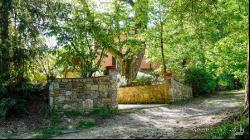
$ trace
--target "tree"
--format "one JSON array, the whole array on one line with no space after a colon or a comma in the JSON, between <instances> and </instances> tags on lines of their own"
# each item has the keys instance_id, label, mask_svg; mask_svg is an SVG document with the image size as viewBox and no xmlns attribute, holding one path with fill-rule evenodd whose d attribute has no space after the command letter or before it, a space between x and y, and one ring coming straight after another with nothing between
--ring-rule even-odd
<instances>
[{"instance_id":1,"label":"tree","mask_svg":"<svg viewBox=\"0 0 250 140\"><path fill-rule=\"evenodd\" d=\"M83 77L92 77L93 73L99 70L101 61L103 57L104 51L104 47L98 42L97 42L95 38L100 38L100 32L102 31L96 32L98 25L94 26L91 24L92 18L93 14L88 11L88 6L80 2L79 5L75 5L72 11L74 12L69 13L70 18L66 19L64 24L56 29L59 30L58 35L58 42L60 43L64 50L62 50L59 56L59 64L65 67L65 71L72 71L77 72Z\"/></svg>"},{"instance_id":2,"label":"tree","mask_svg":"<svg viewBox=\"0 0 250 140\"><path fill-rule=\"evenodd\" d=\"M64 5L68 6L64 3L61 3L54 0L45 1L41 0L23 0L22 2L18 0L5 0L1 2L1 50L0 52L1 76L4 76L1 74L8 75L5 81L18 81L19 78L24 77L27 71L27 67L30 59L35 55L31 48L35 45L37 45L38 36L45 35L45 34L51 26L50 22L55 21L55 13L61 17L64 10L58 10L66 6Z\"/></svg>"},{"instance_id":3,"label":"tree","mask_svg":"<svg viewBox=\"0 0 250 140\"><path fill-rule=\"evenodd\" d=\"M182 1L167 1L168 12L167 17L167 21L164 26L165 31L163 37L169 41L164 43L165 47L164 46L165 57L168 62L168 70L172 71L177 78L181 80L185 73L185 69L189 69L189 67L194 66L198 68L202 67L207 70L217 79L221 74L226 73L231 75L242 83L244 83L244 79L246 71L246 67L245 65L247 53L245 46L246 46L248 35L247 36L248 28L247 24L248 15L247 2L243 0L235 1ZM149 46L148 51L151 61L161 64L161 56L157 52L161 50Z\"/></svg>"},{"instance_id":4,"label":"tree","mask_svg":"<svg viewBox=\"0 0 250 140\"><path fill-rule=\"evenodd\" d=\"M153 27L150 28L154 28L149 31L149 35L150 41L149 41L151 45L150 47L159 47L160 49L162 61L163 70L161 71L164 73L166 73L166 62L164 52L164 46L166 43L165 37L164 37L163 33L165 32L164 27L165 29L165 23L167 22L166 17L167 19L167 8L166 1L162 0L153 0L151 4L150 17L151 23Z\"/></svg>"},{"instance_id":5,"label":"tree","mask_svg":"<svg viewBox=\"0 0 250 140\"><path fill-rule=\"evenodd\" d=\"M115 14L113 19L114 25L113 30L114 36L112 41L114 45L108 48L109 52L111 52L115 57L118 61L119 65L119 71L122 76L125 76L128 81L128 85L133 79L135 79L141 63L143 56L144 56L146 47L145 38L143 38L143 33L147 27L148 19L148 1L146 0L141 0L143 1L138 1L135 3L131 5L133 10L129 11L128 12L127 7L123 6L124 3L115 3ZM130 15L132 11L136 13L130 17L127 15ZM125 25L120 25L121 21L125 23ZM125 38L121 38L125 33Z\"/></svg>"},{"instance_id":6,"label":"tree","mask_svg":"<svg viewBox=\"0 0 250 140\"><path fill-rule=\"evenodd\" d=\"M47 83L49 79L57 77L62 77L62 66L61 68L58 64L57 66L58 60L59 51L51 46L49 46L47 45L44 37L38 37L37 39L38 43L31 48L32 52L36 52L32 55L34 55L28 64L28 68L26 74L30 81L30 82L35 83Z\"/></svg>"},{"instance_id":7,"label":"tree","mask_svg":"<svg viewBox=\"0 0 250 140\"><path fill-rule=\"evenodd\" d=\"M1 0L0 3L0 70L0 101L1 105L0 108L1 112L0 116L5 115L14 115L15 113L19 113L24 112L25 108L25 104L27 100L26 96L29 91L30 87L28 83L29 81L29 67L33 61L35 56L37 56L37 52L35 51L34 46L39 46L39 36L45 36L46 32L52 27L52 22L56 24L57 19L64 15L64 9L70 9L68 8L64 8L68 5L55 0L50 0L46 1L42 0ZM56 15L60 17L56 17Z\"/></svg>"},{"instance_id":8,"label":"tree","mask_svg":"<svg viewBox=\"0 0 250 140\"><path fill-rule=\"evenodd\" d=\"M0 55L0 73L3 74L4 74L5 80L9 78L5 76L8 74L9 68L9 60L10 62L9 55L10 44L9 39L9 21L11 8L12 2L12 0L4 0L0 2L1 10L1 29L1 38Z\"/></svg>"},{"instance_id":9,"label":"tree","mask_svg":"<svg viewBox=\"0 0 250 140\"><path fill-rule=\"evenodd\" d=\"M247 65L247 74L245 86L245 91L244 106L244 110L243 114L247 115L248 117L249 115L249 50L248 48L248 52Z\"/></svg>"},{"instance_id":10,"label":"tree","mask_svg":"<svg viewBox=\"0 0 250 140\"><path fill-rule=\"evenodd\" d=\"M86 10L88 18L87 19L90 24L91 22L91 27L95 33L93 33L96 41L98 42L106 49L115 57L119 64L119 73L123 76L125 76L128 81L128 83L134 79L135 79L145 52L146 45L144 36L144 32L147 27L148 19L148 0L141 0L136 2L128 1L131 6L126 6L126 3L123 1L114 1L114 14L104 13L99 14L90 9L89 5L86 1L82 1L82 5L87 5ZM126 37L122 39L122 36Z\"/></svg>"}]
</instances>

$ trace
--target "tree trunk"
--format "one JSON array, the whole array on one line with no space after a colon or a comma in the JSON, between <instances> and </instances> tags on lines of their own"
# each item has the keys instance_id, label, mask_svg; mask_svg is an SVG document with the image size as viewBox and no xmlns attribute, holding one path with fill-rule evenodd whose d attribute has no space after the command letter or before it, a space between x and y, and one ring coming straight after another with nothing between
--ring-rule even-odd
<instances>
[{"instance_id":1,"label":"tree trunk","mask_svg":"<svg viewBox=\"0 0 250 140\"><path fill-rule=\"evenodd\" d=\"M1 19L0 24L0 77L1 77L3 72L2 67L3 63L2 52L2 35L3 29L2 31L3 24L3 20L2 22L3 16L3 1L1 0L0 3L0 21Z\"/></svg>"},{"instance_id":2,"label":"tree trunk","mask_svg":"<svg viewBox=\"0 0 250 140\"><path fill-rule=\"evenodd\" d=\"M9 49L10 45L9 40L9 32L8 34L9 28L9 14L11 7L11 0L3 0L1 3L1 35L1 64L0 68L1 74L7 74L9 70ZM8 79L8 77L5 78Z\"/></svg>"},{"instance_id":3,"label":"tree trunk","mask_svg":"<svg viewBox=\"0 0 250 140\"><path fill-rule=\"evenodd\" d=\"M140 68L141 63L145 53L145 49L144 49L138 53L139 54L133 56L132 59L120 59L122 60L118 61L119 65L119 73L127 79L127 83L128 85L135 79Z\"/></svg>"},{"instance_id":4,"label":"tree trunk","mask_svg":"<svg viewBox=\"0 0 250 140\"><path fill-rule=\"evenodd\" d=\"M161 25L160 36L160 45L162 58L163 72L164 73L166 73L166 67L164 55L164 49L163 36L163 22L161 22L160 27Z\"/></svg>"},{"instance_id":5,"label":"tree trunk","mask_svg":"<svg viewBox=\"0 0 250 140\"><path fill-rule=\"evenodd\" d=\"M247 65L247 76L245 86L245 98L244 101L245 99L244 106L244 112L243 113L248 116L249 116L249 50L248 48L248 52Z\"/></svg>"},{"instance_id":6,"label":"tree trunk","mask_svg":"<svg viewBox=\"0 0 250 140\"><path fill-rule=\"evenodd\" d=\"M125 76L127 80L131 79L129 78L130 76L130 72L129 72L131 64L131 59L124 59L126 60L122 59L118 61L119 65L119 69L118 69L120 74L123 76Z\"/></svg>"},{"instance_id":7,"label":"tree trunk","mask_svg":"<svg viewBox=\"0 0 250 140\"><path fill-rule=\"evenodd\" d=\"M145 53L145 49L144 49L136 55L134 55L133 59L132 59L130 72L131 76L131 78L130 76L131 80L134 80L135 79L140 68L141 63L143 59Z\"/></svg>"}]
</instances>

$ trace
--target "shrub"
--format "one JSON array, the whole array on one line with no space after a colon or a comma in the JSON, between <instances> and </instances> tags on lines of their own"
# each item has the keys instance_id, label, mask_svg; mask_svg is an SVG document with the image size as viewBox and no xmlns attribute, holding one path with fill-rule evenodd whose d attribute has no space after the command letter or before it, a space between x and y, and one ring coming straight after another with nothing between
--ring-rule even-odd
<instances>
[{"instance_id":1,"label":"shrub","mask_svg":"<svg viewBox=\"0 0 250 140\"><path fill-rule=\"evenodd\" d=\"M214 80L212 75L204 69L202 68L191 68L186 71L184 80L186 84L190 85L192 88L194 97L195 96L203 95L207 94L212 93L215 91L216 85L216 81Z\"/></svg>"},{"instance_id":2,"label":"shrub","mask_svg":"<svg viewBox=\"0 0 250 140\"><path fill-rule=\"evenodd\" d=\"M50 127L45 128L38 132L38 133L35 138L40 139L47 139L52 137L55 136L62 134L63 134L63 130L67 129L61 126L57 125L53 124L55 125L48 126Z\"/></svg>"},{"instance_id":3,"label":"shrub","mask_svg":"<svg viewBox=\"0 0 250 140\"><path fill-rule=\"evenodd\" d=\"M234 75L226 73L223 73L219 75L217 81L218 81L217 84L218 82L217 89L220 90L234 90L242 88L245 85L241 82L240 81L240 80L234 77Z\"/></svg>"},{"instance_id":4,"label":"shrub","mask_svg":"<svg viewBox=\"0 0 250 140\"><path fill-rule=\"evenodd\" d=\"M0 87L0 118L4 118L7 116L12 116L19 115L26 112L28 105L27 96L28 98L29 93L31 93L31 87L27 82L27 81L20 80L19 82L15 82L7 84L1 84ZM0 82L4 82L2 81L0 80Z\"/></svg>"},{"instance_id":5,"label":"shrub","mask_svg":"<svg viewBox=\"0 0 250 140\"><path fill-rule=\"evenodd\" d=\"M149 77L142 77L137 79L136 78L133 82L132 80L132 85L136 86L141 85L151 85L153 80L153 78Z\"/></svg>"},{"instance_id":6,"label":"shrub","mask_svg":"<svg viewBox=\"0 0 250 140\"><path fill-rule=\"evenodd\" d=\"M68 117L75 117L83 115L83 113L79 111L75 110L71 110L69 111L64 111L64 114Z\"/></svg>"},{"instance_id":7,"label":"shrub","mask_svg":"<svg viewBox=\"0 0 250 140\"><path fill-rule=\"evenodd\" d=\"M80 121L78 125L77 124L76 129L80 130L81 129L85 129L93 127L96 125L95 121L91 120L83 121L84 120Z\"/></svg>"},{"instance_id":8,"label":"shrub","mask_svg":"<svg viewBox=\"0 0 250 140\"><path fill-rule=\"evenodd\" d=\"M149 85L153 85L153 84L161 81L156 77L147 77L143 76L143 77L138 78L134 80L131 82L131 86L138 86Z\"/></svg>"},{"instance_id":9,"label":"shrub","mask_svg":"<svg viewBox=\"0 0 250 140\"><path fill-rule=\"evenodd\" d=\"M90 112L88 113L91 115L97 115L97 116L102 118L103 119L111 117L111 115L116 114L120 113L119 112L118 109L113 109L106 107L101 107L99 108L95 108Z\"/></svg>"},{"instance_id":10,"label":"shrub","mask_svg":"<svg viewBox=\"0 0 250 140\"><path fill-rule=\"evenodd\" d=\"M21 99L5 98L4 98L0 100L0 118L4 118L9 115L11 114L13 115L17 115L17 114L25 112L27 104L27 102L25 100Z\"/></svg>"}]
</instances>

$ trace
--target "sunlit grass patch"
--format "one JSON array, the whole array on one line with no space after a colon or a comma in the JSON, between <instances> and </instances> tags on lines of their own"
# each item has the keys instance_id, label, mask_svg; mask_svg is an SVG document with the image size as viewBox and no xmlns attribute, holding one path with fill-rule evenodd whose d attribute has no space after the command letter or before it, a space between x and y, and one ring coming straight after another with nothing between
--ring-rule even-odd
<instances>
[{"instance_id":1,"label":"sunlit grass patch","mask_svg":"<svg viewBox=\"0 0 250 140\"><path fill-rule=\"evenodd\" d=\"M95 126L96 124L96 122L92 120L83 120L81 121L80 121L76 127L77 130L91 128Z\"/></svg>"},{"instance_id":2,"label":"sunlit grass patch","mask_svg":"<svg viewBox=\"0 0 250 140\"><path fill-rule=\"evenodd\" d=\"M89 112L90 115L95 115L102 118L103 119L111 117L113 115L119 114L119 110L117 109L113 109L105 107L99 107L101 108L96 108Z\"/></svg>"},{"instance_id":3,"label":"sunlit grass patch","mask_svg":"<svg viewBox=\"0 0 250 140\"><path fill-rule=\"evenodd\" d=\"M51 137L59 135L63 133L63 129L64 130L67 128L57 125L53 125L51 126L50 126L41 130L37 132L35 138L40 139L44 139L51 138Z\"/></svg>"},{"instance_id":4,"label":"sunlit grass patch","mask_svg":"<svg viewBox=\"0 0 250 140\"><path fill-rule=\"evenodd\" d=\"M218 126L208 128L206 131L202 132L202 137L206 139L224 139L233 138L237 138L238 136L234 134L237 134L237 132L240 132L240 128L244 129L244 135L249 135L249 119L247 117L243 116L237 119L232 120L230 119L225 121Z\"/></svg>"}]
</instances>

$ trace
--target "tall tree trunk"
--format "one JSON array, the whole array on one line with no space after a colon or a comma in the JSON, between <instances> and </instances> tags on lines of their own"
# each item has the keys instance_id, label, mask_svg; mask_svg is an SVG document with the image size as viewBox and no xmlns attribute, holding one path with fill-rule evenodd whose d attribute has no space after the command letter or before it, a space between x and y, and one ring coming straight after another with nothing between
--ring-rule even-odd
<instances>
[{"instance_id":1,"label":"tall tree trunk","mask_svg":"<svg viewBox=\"0 0 250 140\"><path fill-rule=\"evenodd\" d=\"M245 98L244 101L245 99L244 106L244 114L248 116L249 116L249 50L248 48L248 52L247 65L247 76L245 86Z\"/></svg>"},{"instance_id":2,"label":"tall tree trunk","mask_svg":"<svg viewBox=\"0 0 250 140\"><path fill-rule=\"evenodd\" d=\"M162 58L163 72L164 73L166 73L166 67L164 55L164 49L163 36L163 22L160 23L161 28L160 33L160 45Z\"/></svg>"},{"instance_id":3,"label":"tall tree trunk","mask_svg":"<svg viewBox=\"0 0 250 140\"><path fill-rule=\"evenodd\" d=\"M1 37L1 64L0 68L1 70L1 74L8 74L9 68L9 49L10 45L9 40L9 14L11 7L11 1L13 0L2 0L1 5ZM5 78L8 79L8 77Z\"/></svg>"},{"instance_id":4,"label":"tall tree trunk","mask_svg":"<svg viewBox=\"0 0 250 140\"><path fill-rule=\"evenodd\" d=\"M0 24L0 79L1 77L3 72L2 67L3 63L2 65L3 61L2 58L3 60L2 55L2 23L3 15L2 17L3 13L3 1L0 1L0 21L1 19Z\"/></svg>"},{"instance_id":5,"label":"tall tree trunk","mask_svg":"<svg viewBox=\"0 0 250 140\"><path fill-rule=\"evenodd\" d=\"M129 59L120 59L122 60L118 61L119 65L119 73L127 79L127 84L129 84L135 79L140 68L141 63L145 53L145 49L144 49L138 53L131 58Z\"/></svg>"},{"instance_id":6,"label":"tall tree trunk","mask_svg":"<svg viewBox=\"0 0 250 140\"><path fill-rule=\"evenodd\" d=\"M141 63L143 59L145 52L145 47L143 50L138 53L138 54L134 56L131 63L131 67L130 71L131 77L130 76L131 80L134 80L135 79L140 68Z\"/></svg>"},{"instance_id":7,"label":"tall tree trunk","mask_svg":"<svg viewBox=\"0 0 250 140\"><path fill-rule=\"evenodd\" d=\"M128 81L130 78L129 79L130 75L129 71L130 69L131 63L131 59L122 59L118 61L119 65L118 64L119 69L118 69L120 74L123 76L125 76L125 77Z\"/></svg>"}]
</instances>

